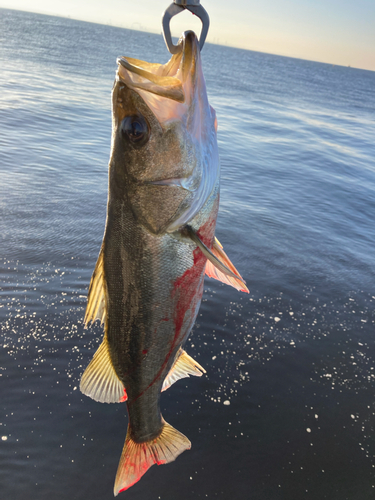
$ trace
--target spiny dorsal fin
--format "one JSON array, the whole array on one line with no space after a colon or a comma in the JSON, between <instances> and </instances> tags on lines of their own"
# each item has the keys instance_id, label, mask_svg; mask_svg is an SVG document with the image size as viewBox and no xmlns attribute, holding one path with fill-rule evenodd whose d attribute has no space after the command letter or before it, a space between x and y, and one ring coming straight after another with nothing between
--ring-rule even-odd
<instances>
[{"instance_id":1,"label":"spiny dorsal fin","mask_svg":"<svg viewBox=\"0 0 375 500\"><path fill-rule=\"evenodd\" d=\"M105 299L104 265L103 262L103 249L101 249L90 283L88 295L88 299L84 321L86 326L90 321L94 322L97 318L100 320L102 325L104 323L106 314Z\"/></svg>"},{"instance_id":2,"label":"spiny dorsal fin","mask_svg":"<svg viewBox=\"0 0 375 500\"><path fill-rule=\"evenodd\" d=\"M96 401L104 403L112 403L121 402L126 400L126 393L123 384L119 379L113 367L109 352L109 348L107 340L105 336L101 344L95 354L92 360L84 372L81 379L80 385L80 389L83 394L90 397Z\"/></svg>"},{"instance_id":3,"label":"spiny dorsal fin","mask_svg":"<svg viewBox=\"0 0 375 500\"><path fill-rule=\"evenodd\" d=\"M188 236L197 245L208 260L206 264L206 273L207 275L232 286L238 290L250 293L246 286L245 282L224 251L219 241L215 238L212 250L209 249L190 226L185 225L180 232L184 236Z\"/></svg>"},{"instance_id":4,"label":"spiny dorsal fin","mask_svg":"<svg viewBox=\"0 0 375 500\"><path fill-rule=\"evenodd\" d=\"M157 464L157 465L164 464L174 461L182 452L190 448L191 444L189 439L166 422L164 420L162 430L159 436L149 441L138 443L132 439L129 426L121 457L119 463L114 486L114 495L117 496L119 492L124 491L134 485L152 465Z\"/></svg>"},{"instance_id":5,"label":"spiny dorsal fin","mask_svg":"<svg viewBox=\"0 0 375 500\"><path fill-rule=\"evenodd\" d=\"M172 367L164 381L162 388L162 392L167 389L174 383L178 380L184 378L191 376L189 375L198 376L202 376L203 373L206 373L205 369L190 356L181 348L180 348L178 352L174 363Z\"/></svg>"},{"instance_id":6,"label":"spiny dorsal fin","mask_svg":"<svg viewBox=\"0 0 375 500\"><path fill-rule=\"evenodd\" d=\"M219 269L209 260L207 261L205 273L209 277L216 279L233 287L242 292L250 293L244 281L224 251L222 246L216 236L213 244L212 253L234 273L237 277L226 275Z\"/></svg>"}]
</instances>

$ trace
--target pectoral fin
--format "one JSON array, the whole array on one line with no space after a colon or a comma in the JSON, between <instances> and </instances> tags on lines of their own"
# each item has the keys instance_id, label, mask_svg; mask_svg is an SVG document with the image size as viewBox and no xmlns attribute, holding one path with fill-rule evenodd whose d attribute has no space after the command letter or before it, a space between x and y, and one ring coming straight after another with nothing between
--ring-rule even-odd
<instances>
[{"instance_id":1,"label":"pectoral fin","mask_svg":"<svg viewBox=\"0 0 375 500\"><path fill-rule=\"evenodd\" d=\"M195 376L202 376L203 373L206 373L205 369L190 356L182 349L180 348L178 352L174 363L172 367L164 381L162 388L162 391L164 391L170 387L175 382L180 379L189 377L190 375Z\"/></svg>"},{"instance_id":2,"label":"pectoral fin","mask_svg":"<svg viewBox=\"0 0 375 500\"><path fill-rule=\"evenodd\" d=\"M185 226L181 232L184 235L189 237L201 250L208 260L206 266L206 274L209 276L232 286L238 290L250 293L243 279L224 251L222 246L219 241L215 238L212 250L208 248L190 226Z\"/></svg>"},{"instance_id":3,"label":"pectoral fin","mask_svg":"<svg viewBox=\"0 0 375 500\"><path fill-rule=\"evenodd\" d=\"M88 295L88 299L84 321L86 326L90 321L94 322L97 318L100 320L102 325L104 323L106 314L105 299L104 265L103 264L103 249L101 249L90 283Z\"/></svg>"},{"instance_id":4,"label":"pectoral fin","mask_svg":"<svg viewBox=\"0 0 375 500\"><path fill-rule=\"evenodd\" d=\"M242 292L250 293L244 281L224 251L222 246L216 236L213 244L212 253L223 263L236 275L235 277L224 274L218 267L214 266L210 260L207 261L205 273L209 277L216 279L233 287Z\"/></svg>"}]
</instances>

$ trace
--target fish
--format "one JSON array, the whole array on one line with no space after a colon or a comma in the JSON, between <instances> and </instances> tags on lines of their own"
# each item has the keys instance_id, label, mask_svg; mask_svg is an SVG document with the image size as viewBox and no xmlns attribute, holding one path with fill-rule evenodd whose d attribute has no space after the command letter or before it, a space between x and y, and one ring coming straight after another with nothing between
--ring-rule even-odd
<instances>
[{"instance_id":1,"label":"fish","mask_svg":"<svg viewBox=\"0 0 375 500\"><path fill-rule=\"evenodd\" d=\"M170 463L191 446L189 439L164 420L160 410L160 393L181 378L202 375L206 370L184 351L184 345L195 321L201 302L205 274L248 293L246 285L214 235L219 204L220 171L217 138L217 121L215 112L208 102L198 40L193 31L185 31L179 41L180 51L165 64L151 63L128 57L120 57L112 94L112 131L109 170L107 215L103 241L90 283L84 324L99 320L104 326L103 340L83 374L80 383L80 392L101 403L126 402L129 422L125 441L114 484L114 495L133 486L152 465Z\"/></svg>"}]
</instances>

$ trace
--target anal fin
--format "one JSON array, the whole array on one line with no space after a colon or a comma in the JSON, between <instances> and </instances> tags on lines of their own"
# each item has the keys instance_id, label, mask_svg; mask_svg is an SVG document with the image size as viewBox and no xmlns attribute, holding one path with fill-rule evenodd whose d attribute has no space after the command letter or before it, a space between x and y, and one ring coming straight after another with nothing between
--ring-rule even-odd
<instances>
[{"instance_id":1,"label":"anal fin","mask_svg":"<svg viewBox=\"0 0 375 500\"><path fill-rule=\"evenodd\" d=\"M109 352L109 348L106 335L90 363L84 372L81 379L80 385L80 389L83 394L90 397L96 401L104 403L112 403L121 402L126 400L126 392L124 387L117 375L113 367Z\"/></svg>"},{"instance_id":2,"label":"anal fin","mask_svg":"<svg viewBox=\"0 0 375 500\"><path fill-rule=\"evenodd\" d=\"M163 421L163 427L160 435L156 438L146 442L136 443L131 437L129 427L117 471L114 488L114 495L117 496L119 492L124 491L136 483L152 465L157 464L157 465L164 464L174 461L182 452L190 448L191 444L188 438L167 423Z\"/></svg>"},{"instance_id":3,"label":"anal fin","mask_svg":"<svg viewBox=\"0 0 375 500\"><path fill-rule=\"evenodd\" d=\"M180 348L177 354L173 365L166 378L165 379L162 387L162 391L164 391L170 387L174 383L178 380L184 378L191 376L189 375L198 376L202 376L203 373L206 373L205 369L190 356L181 348Z\"/></svg>"}]
</instances>

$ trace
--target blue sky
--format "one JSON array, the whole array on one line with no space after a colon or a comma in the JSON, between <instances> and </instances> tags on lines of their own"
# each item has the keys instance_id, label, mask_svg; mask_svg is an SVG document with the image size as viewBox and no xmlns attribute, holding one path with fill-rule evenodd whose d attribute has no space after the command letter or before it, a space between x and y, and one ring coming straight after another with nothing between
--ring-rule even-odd
<instances>
[{"instance_id":1,"label":"blue sky","mask_svg":"<svg viewBox=\"0 0 375 500\"><path fill-rule=\"evenodd\" d=\"M342 65L368 69L375 71L375 0L228 0L200 0L210 15L211 25L208 37L208 42L224 44L259 51ZM135 29L140 29L157 33L161 31L161 16L172 0L53 0L0 0L0 7L17 9L61 16ZM185 29L200 30L200 24L198 19L187 12L176 16L172 22L172 32L177 36Z\"/></svg>"}]
</instances>

